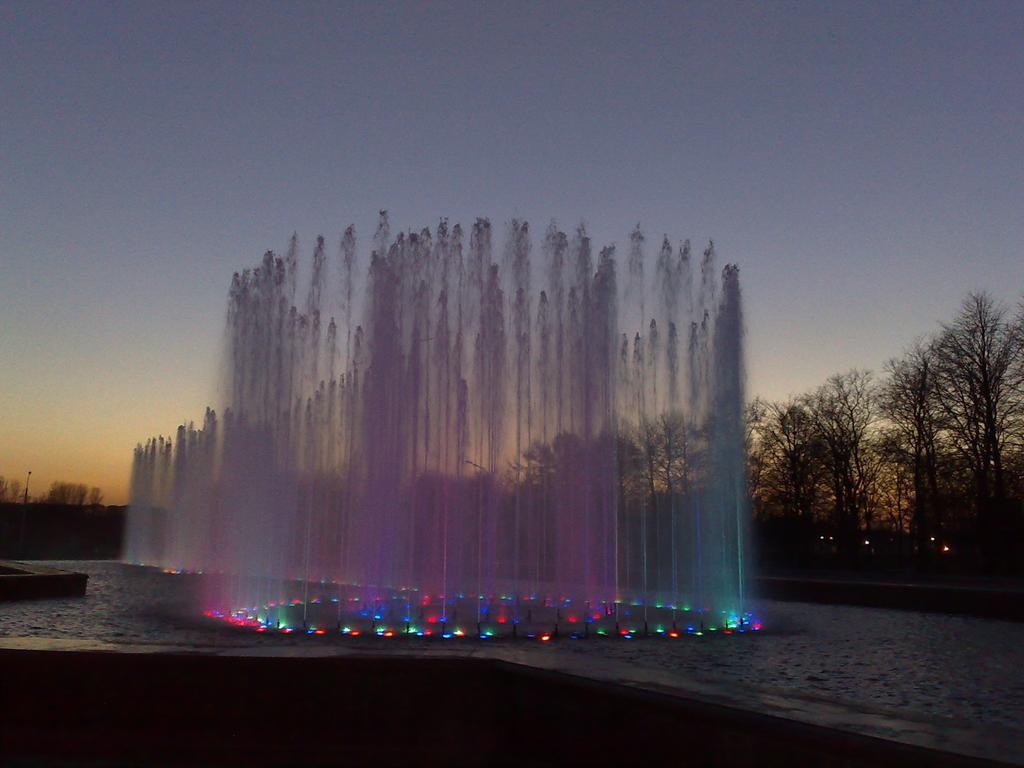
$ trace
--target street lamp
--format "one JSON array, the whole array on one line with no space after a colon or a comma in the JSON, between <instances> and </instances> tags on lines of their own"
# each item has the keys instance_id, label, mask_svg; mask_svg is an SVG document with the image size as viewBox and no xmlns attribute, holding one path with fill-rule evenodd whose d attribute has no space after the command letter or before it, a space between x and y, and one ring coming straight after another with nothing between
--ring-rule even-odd
<instances>
[{"instance_id":1,"label":"street lamp","mask_svg":"<svg viewBox=\"0 0 1024 768\"><path fill-rule=\"evenodd\" d=\"M19 556L24 557L26 525L26 517L29 489L30 480L32 472L28 471L25 485L21 515L21 520L19 540Z\"/></svg>"}]
</instances>

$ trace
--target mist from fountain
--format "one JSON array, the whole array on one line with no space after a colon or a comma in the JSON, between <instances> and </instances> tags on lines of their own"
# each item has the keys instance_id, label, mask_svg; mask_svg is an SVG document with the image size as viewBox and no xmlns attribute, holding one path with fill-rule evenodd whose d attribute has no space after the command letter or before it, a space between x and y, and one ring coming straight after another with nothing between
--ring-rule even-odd
<instances>
[{"instance_id":1,"label":"mist from fountain","mask_svg":"<svg viewBox=\"0 0 1024 768\"><path fill-rule=\"evenodd\" d=\"M551 223L535 248L527 222L512 220L496 249L489 220L477 219L466 235L458 224L391 236L388 215L382 211L367 265L360 265L354 228L345 229L335 253L318 237L309 265L302 265L295 235L282 256L268 251L258 266L233 275L228 297L221 416L208 408L201 426L182 424L174 438L152 438L134 452L126 560L170 569L220 573L207 595L210 609L263 627L296 625L295 605L308 628L314 606L330 603L339 627L373 615L373 629L394 609L397 624L528 624L546 610L567 621L619 620L624 605L634 624L656 609L695 623L743 626L748 506L745 481L743 326L738 268L716 269L714 245L709 244L695 268L689 240L676 248L664 237L652 264L639 226L630 234L624 279L619 277L614 245L595 252L582 225L570 236Z\"/></svg>"}]
</instances>

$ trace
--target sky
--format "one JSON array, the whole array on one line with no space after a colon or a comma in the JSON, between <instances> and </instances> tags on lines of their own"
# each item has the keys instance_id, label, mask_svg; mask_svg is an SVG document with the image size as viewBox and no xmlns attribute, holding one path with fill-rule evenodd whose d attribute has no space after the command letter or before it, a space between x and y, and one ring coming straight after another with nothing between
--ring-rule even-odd
<instances>
[{"instance_id":1,"label":"sky","mask_svg":"<svg viewBox=\"0 0 1024 768\"><path fill-rule=\"evenodd\" d=\"M587 226L596 244L624 243L636 221L653 237L714 239L720 260L740 264L746 314L750 394L778 398L814 387L834 371L874 368L952 315L968 290L985 290L1013 305L1024 292L1024 3L687 3L49 3L0 1L0 475L22 481L31 469L33 494L58 479L101 486L112 504L126 501L132 447L201 414L214 395L230 274L298 233L307 246L321 232L333 243L349 222L368 241L381 208L389 209L393 229L433 226L441 215L466 223L478 216Z\"/></svg>"}]
</instances>

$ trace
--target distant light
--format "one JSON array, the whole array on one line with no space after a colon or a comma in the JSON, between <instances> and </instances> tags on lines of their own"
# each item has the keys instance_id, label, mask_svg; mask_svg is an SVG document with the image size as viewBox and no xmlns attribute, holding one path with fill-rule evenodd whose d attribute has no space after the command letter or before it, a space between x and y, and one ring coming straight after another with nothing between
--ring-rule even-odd
<instances>
[{"instance_id":1,"label":"distant light","mask_svg":"<svg viewBox=\"0 0 1024 768\"><path fill-rule=\"evenodd\" d=\"M864 545L868 546L869 544L870 546L870 541L866 539L864 541Z\"/></svg>"},{"instance_id":2,"label":"distant light","mask_svg":"<svg viewBox=\"0 0 1024 768\"><path fill-rule=\"evenodd\" d=\"M951 551L950 547L947 545L943 545L942 550L942 552L947 553Z\"/></svg>"}]
</instances>

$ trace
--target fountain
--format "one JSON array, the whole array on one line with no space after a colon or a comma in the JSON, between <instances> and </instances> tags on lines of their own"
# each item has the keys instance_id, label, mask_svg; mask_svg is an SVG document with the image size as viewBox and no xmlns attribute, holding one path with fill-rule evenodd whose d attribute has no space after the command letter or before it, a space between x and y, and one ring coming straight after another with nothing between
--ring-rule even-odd
<instances>
[{"instance_id":1,"label":"fountain","mask_svg":"<svg viewBox=\"0 0 1024 768\"><path fill-rule=\"evenodd\" d=\"M152 438L134 452L126 560L175 571L204 572L208 613L262 631L455 637L664 636L755 630L744 592L747 540L742 322L738 269L731 265L718 272L711 243L698 258L687 241L675 249L666 236L651 265L639 225L630 236L624 277L619 275L614 245L595 253L583 226L570 236L550 224L535 250L527 222L511 221L497 250L489 220L478 218L466 235L458 224L391 236L388 216L382 211L366 268L360 267L354 228L345 229L335 256L320 236L306 266L293 235L283 256L267 251L258 267L234 274L228 297L222 412L207 410L201 426L182 424L174 438Z\"/></svg>"}]
</instances>

